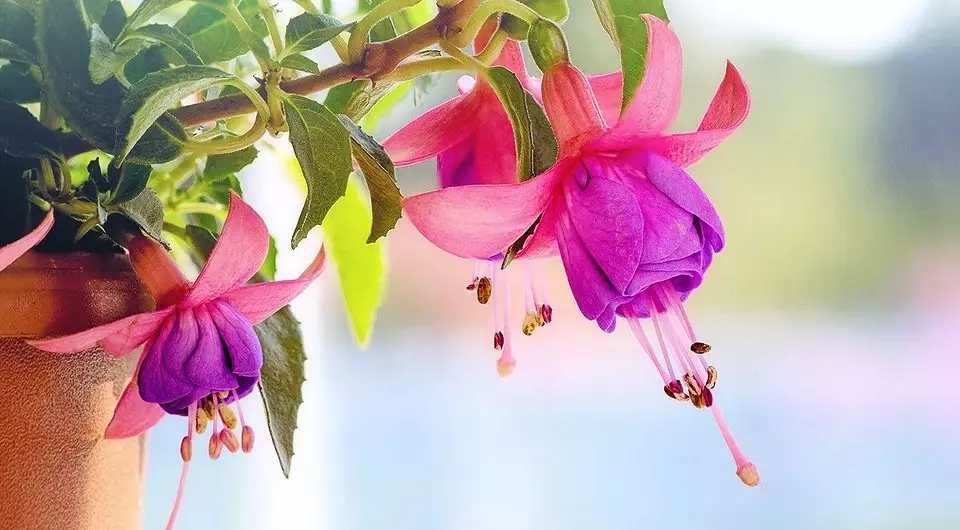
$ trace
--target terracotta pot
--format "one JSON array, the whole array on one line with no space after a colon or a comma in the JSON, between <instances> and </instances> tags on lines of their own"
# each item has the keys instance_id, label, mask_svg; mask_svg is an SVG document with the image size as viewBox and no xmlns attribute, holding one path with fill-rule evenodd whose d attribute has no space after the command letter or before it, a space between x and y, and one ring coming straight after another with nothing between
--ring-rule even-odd
<instances>
[{"instance_id":1,"label":"terracotta pot","mask_svg":"<svg viewBox=\"0 0 960 530\"><path fill-rule=\"evenodd\" d=\"M104 440L102 435L115 405L134 368L137 354L117 359L98 349L72 355L53 355L36 350L25 343L24 339L75 332L152 308L154 303L138 280L124 255L71 254L63 255L29 253L0 273L0 453L0 529L56 529L85 530L130 529L139 527L145 456L145 436L123 440Z\"/></svg>"}]
</instances>

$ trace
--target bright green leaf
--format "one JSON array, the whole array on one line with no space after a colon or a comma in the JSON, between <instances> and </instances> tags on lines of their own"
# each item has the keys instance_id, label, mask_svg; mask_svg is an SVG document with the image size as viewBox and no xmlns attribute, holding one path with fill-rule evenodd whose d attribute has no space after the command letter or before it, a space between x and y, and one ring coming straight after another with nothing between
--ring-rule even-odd
<instances>
[{"instance_id":1,"label":"bright green leaf","mask_svg":"<svg viewBox=\"0 0 960 530\"><path fill-rule=\"evenodd\" d=\"M120 213L135 223L148 235L159 241L163 241L161 235L163 227L164 208L163 203L157 194L152 189L145 189L141 193L131 200L108 207L107 211L112 215Z\"/></svg>"},{"instance_id":2,"label":"bright green leaf","mask_svg":"<svg viewBox=\"0 0 960 530\"><path fill-rule=\"evenodd\" d=\"M107 34L97 24L93 24L90 29L90 48L89 69L90 79L97 84L102 84L113 76L130 60L139 53L141 47L139 42L129 42L115 50L113 44Z\"/></svg>"},{"instance_id":3,"label":"bright green leaf","mask_svg":"<svg viewBox=\"0 0 960 530\"><path fill-rule=\"evenodd\" d=\"M371 212L361 188L355 180L351 179L345 195L331 209L323 224L324 241L339 276L346 307L357 341L362 345L368 343L377 309L381 303L384 291L385 269L384 249L381 242L367 244L368 232L366 228L371 223Z\"/></svg>"},{"instance_id":4,"label":"bright green leaf","mask_svg":"<svg viewBox=\"0 0 960 530\"><path fill-rule=\"evenodd\" d=\"M122 33L123 36L147 23L152 18L161 12L174 5L182 0L143 0L136 9L130 16Z\"/></svg>"},{"instance_id":5,"label":"bright green leaf","mask_svg":"<svg viewBox=\"0 0 960 530\"><path fill-rule=\"evenodd\" d=\"M647 27L640 14L650 13L665 21L668 19L663 0L593 0L595 9L602 25L619 50L621 58L621 68L624 78L622 109L626 109L635 94L644 75L647 50L649 44Z\"/></svg>"},{"instance_id":6,"label":"bright green leaf","mask_svg":"<svg viewBox=\"0 0 960 530\"><path fill-rule=\"evenodd\" d=\"M352 24L344 24L329 15L305 13L295 17L288 23L285 33L285 46L282 56L314 49L321 46L352 26Z\"/></svg>"},{"instance_id":7,"label":"bright green leaf","mask_svg":"<svg viewBox=\"0 0 960 530\"><path fill-rule=\"evenodd\" d=\"M396 182L394 165L389 156L378 142L345 116L341 116L341 121L350 134L353 155L365 179L370 194L372 215L371 229L366 242L372 243L383 237L395 227L402 214L402 196Z\"/></svg>"},{"instance_id":8,"label":"bright green leaf","mask_svg":"<svg viewBox=\"0 0 960 530\"><path fill-rule=\"evenodd\" d=\"M361 120L376 104L396 87L398 83L380 82L374 84L364 78L330 88L324 103L333 113L345 115L355 121Z\"/></svg>"},{"instance_id":9,"label":"bright green leaf","mask_svg":"<svg viewBox=\"0 0 960 530\"><path fill-rule=\"evenodd\" d=\"M241 82L236 76L212 67L190 65L149 74L130 89L123 101L117 121L118 130L127 132L116 150L121 161L154 122L163 115L167 110L194 93L228 82Z\"/></svg>"},{"instance_id":10,"label":"bright green leaf","mask_svg":"<svg viewBox=\"0 0 960 530\"><path fill-rule=\"evenodd\" d=\"M292 244L294 248L304 239L312 228L321 224L333 204L344 194L349 176L352 170L350 135L344 128L337 117L323 105L306 97L288 93L285 97L285 112L291 143L305 178L307 186L307 194L305 203L292 238Z\"/></svg>"},{"instance_id":11,"label":"bright green leaf","mask_svg":"<svg viewBox=\"0 0 960 530\"><path fill-rule=\"evenodd\" d=\"M315 74L320 72L318 64L307 57L299 53L294 53L283 58L279 65L283 68L288 68L309 73Z\"/></svg>"},{"instance_id":12,"label":"bright green leaf","mask_svg":"<svg viewBox=\"0 0 960 530\"><path fill-rule=\"evenodd\" d=\"M203 174L204 179L214 179L226 177L236 173L253 162L259 154L255 147L251 146L246 148L232 153L216 155L212 155L207 158L206 165Z\"/></svg>"},{"instance_id":13,"label":"bright green leaf","mask_svg":"<svg viewBox=\"0 0 960 530\"><path fill-rule=\"evenodd\" d=\"M133 31L128 35L127 39L142 39L147 41L159 43L167 46L183 59L186 64L196 65L200 65L204 64L203 60L195 49L193 43L189 37L179 30L171 26L159 24L151 24L137 29Z\"/></svg>"},{"instance_id":14,"label":"bright green leaf","mask_svg":"<svg viewBox=\"0 0 960 530\"><path fill-rule=\"evenodd\" d=\"M225 15L213 7L198 4L193 6L177 23L176 27L191 39L196 50L206 63L226 61L231 60L249 51L249 47L237 28ZM259 18L259 9L257 0L240 0L238 8L245 19L258 36L267 37L268 31L265 22Z\"/></svg>"},{"instance_id":15,"label":"bright green leaf","mask_svg":"<svg viewBox=\"0 0 960 530\"><path fill-rule=\"evenodd\" d=\"M555 135L543 110L532 95L525 91L516 76L508 69L501 67L492 67L486 73L487 80L496 91L508 114L514 131L518 165L518 180L525 181L543 172L556 162L559 149Z\"/></svg>"}]
</instances>

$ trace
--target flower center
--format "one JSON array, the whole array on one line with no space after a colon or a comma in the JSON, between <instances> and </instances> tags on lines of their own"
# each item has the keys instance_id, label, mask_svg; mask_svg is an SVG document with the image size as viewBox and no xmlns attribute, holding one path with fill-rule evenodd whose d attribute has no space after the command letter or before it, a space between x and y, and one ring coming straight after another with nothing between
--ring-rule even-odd
<instances>
[{"instance_id":1,"label":"flower center","mask_svg":"<svg viewBox=\"0 0 960 530\"><path fill-rule=\"evenodd\" d=\"M690 402L698 409L709 408L713 414L726 444L736 463L738 476L744 484L751 487L759 485L759 471L740 449L724 419L719 407L715 406L713 393L718 377L717 369L706 362L704 355L712 349L709 345L698 340L678 294L669 280L651 286L646 293L652 323L662 357L658 357L642 326L640 318L628 315L627 320L636 337L659 373L664 384L663 389L667 396L681 402Z\"/></svg>"}]
</instances>

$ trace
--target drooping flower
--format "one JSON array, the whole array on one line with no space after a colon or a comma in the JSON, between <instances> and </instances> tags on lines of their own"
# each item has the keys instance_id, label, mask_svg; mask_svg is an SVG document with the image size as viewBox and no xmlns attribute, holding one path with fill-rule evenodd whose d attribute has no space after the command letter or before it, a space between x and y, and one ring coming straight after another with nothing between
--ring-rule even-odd
<instances>
[{"instance_id":1,"label":"drooping flower","mask_svg":"<svg viewBox=\"0 0 960 530\"><path fill-rule=\"evenodd\" d=\"M516 151L511 123L493 87L485 81L463 76L458 82L459 95L418 117L385 140L383 146L397 166L408 166L436 157L439 186L443 188L481 184L504 184L516 182ZM499 270L504 255L499 252L475 259L474 273L467 286L468 291L475 292L480 303L485 304L493 299L494 311L493 346L501 354L496 366L501 376L511 375L515 367L510 330L511 279L509 270ZM553 310L546 298L545 284L539 266L534 263L524 263L525 271L524 293L526 310L521 326L523 333L528 335L552 320ZM526 90L539 97L541 83L528 75L519 42L508 39L493 65L505 67L514 73ZM475 48L482 49L496 28L496 24L485 27L475 42Z\"/></svg>"},{"instance_id":2,"label":"drooping flower","mask_svg":"<svg viewBox=\"0 0 960 530\"><path fill-rule=\"evenodd\" d=\"M32 231L22 238L0 248L0 272L32 248L44 238L49 232L53 225L54 221L53 211L51 209L47 214L42 222Z\"/></svg>"},{"instance_id":3,"label":"drooping flower","mask_svg":"<svg viewBox=\"0 0 960 530\"><path fill-rule=\"evenodd\" d=\"M474 185L443 189L407 198L404 205L408 219L435 245L457 256L480 258L500 253L540 219L518 257L537 258L560 254L573 295L582 313L608 332L614 329L617 316L625 318L662 377L667 396L712 410L736 463L738 476L751 487L759 483L758 471L737 446L712 398L717 372L702 356L710 347L698 341L681 302L700 284L714 254L724 248L724 232L719 216L705 194L684 169L697 161L741 125L749 111L749 93L738 71L728 62L725 76L697 131L680 134L665 134L680 108L681 52L679 40L666 23L650 15L644 15L649 40L644 78L627 108L620 112L623 84L621 72L589 80L569 62L561 61L546 70L542 87L543 103L560 145L560 158L553 168L524 183ZM650 316L663 359L659 361L640 322Z\"/></svg>"},{"instance_id":4,"label":"drooping flower","mask_svg":"<svg viewBox=\"0 0 960 530\"><path fill-rule=\"evenodd\" d=\"M193 433L203 434L212 422L208 451L210 458L217 459L223 450L251 452L254 441L253 428L245 423L239 400L251 393L259 379L264 355L253 326L267 319L307 288L323 271L326 256L322 248L313 263L295 280L247 284L260 268L268 252L269 236L261 217L237 195L231 192L229 212L220 237L195 283L188 282L161 244L145 236L132 237L127 246L135 271L157 301L156 311L142 313L72 335L31 342L38 349L60 354L84 350L98 345L114 356L125 356L142 344L144 348L133 377L122 395L104 437L125 438L145 432L166 414L187 416L187 433L180 445L183 469L168 528L172 528L180 505L192 451ZM239 426L240 438L234 432Z\"/></svg>"}]
</instances>

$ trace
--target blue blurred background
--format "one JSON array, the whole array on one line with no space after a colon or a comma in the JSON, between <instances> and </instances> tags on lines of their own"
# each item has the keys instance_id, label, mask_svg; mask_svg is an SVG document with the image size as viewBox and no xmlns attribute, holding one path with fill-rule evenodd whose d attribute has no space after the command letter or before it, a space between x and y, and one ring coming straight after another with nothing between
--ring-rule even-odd
<instances>
[{"instance_id":1,"label":"blue blurred background","mask_svg":"<svg viewBox=\"0 0 960 530\"><path fill-rule=\"evenodd\" d=\"M729 242L687 307L700 335L714 346L710 356L722 375L716 397L741 445L762 472L758 489L743 488L710 415L665 399L658 376L625 325L608 336L578 315L558 261L548 264L555 322L528 338L516 333L517 373L503 381L497 375L490 343L491 314L464 291L472 266L429 246L405 220L391 238L388 296L370 347L360 350L352 340L332 273L293 306L304 325L310 356L291 479L282 478L255 396L244 401L260 437L253 456L227 455L216 463L200 459L194 463L178 528L381 530L617 530L672 527L706 529L960 529L960 415L953 377L960 367L960 146L960 2L823 0L791 3L762 0L668 0L667 6L685 49L684 105L676 130L695 129L730 58L742 71L753 93L753 113L740 131L692 170L724 216ZM183 421L169 418L151 433L144 528L162 528L176 489ZM577 64L593 74L616 69L617 58L586 0L574 0L566 28ZM380 139L414 115L454 94L455 75L441 77L417 108L410 98L374 131ZM299 193L293 184L276 197L253 199L280 239L288 237L298 209L282 206ZM432 187L433 167L427 162L398 174L406 195ZM249 194L278 167L267 155L243 176ZM296 274L312 249L281 254L279 278ZM519 327L521 295L517 284L514 314Z\"/></svg>"}]
</instances>

